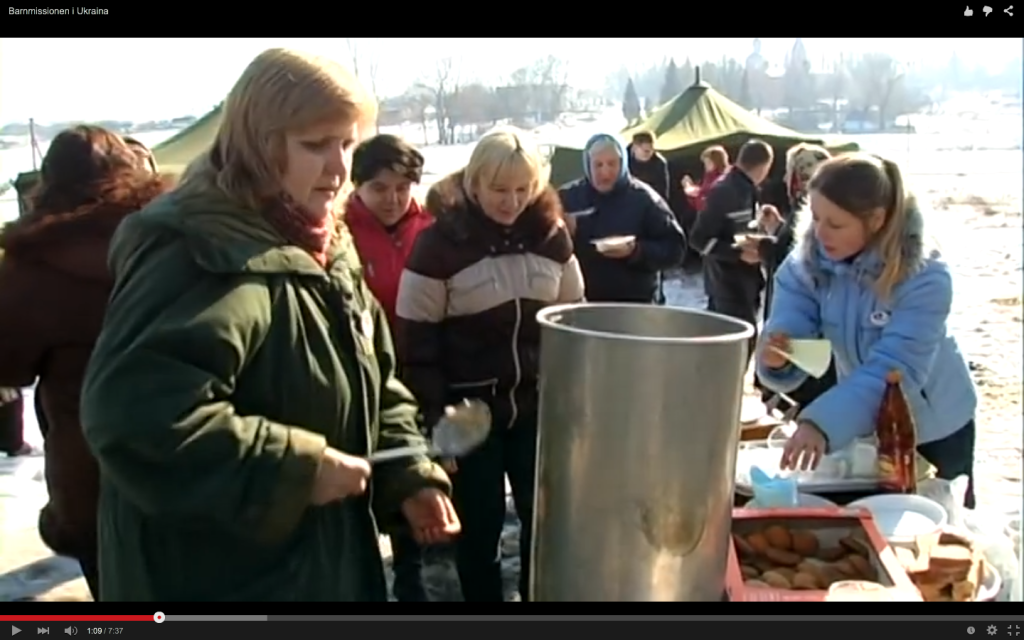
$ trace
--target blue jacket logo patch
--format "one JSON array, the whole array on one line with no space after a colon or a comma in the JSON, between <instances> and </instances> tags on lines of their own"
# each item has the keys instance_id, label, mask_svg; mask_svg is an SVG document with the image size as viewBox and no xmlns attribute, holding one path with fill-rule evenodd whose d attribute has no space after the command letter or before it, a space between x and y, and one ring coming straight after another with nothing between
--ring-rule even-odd
<instances>
[{"instance_id":1,"label":"blue jacket logo patch","mask_svg":"<svg viewBox=\"0 0 1024 640\"><path fill-rule=\"evenodd\" d=\"M872 325L879 327L885 326L890 322L891 314L887 311L879 310L874 312L870 315L869 319Z\"/></svg>"}]
</instances>

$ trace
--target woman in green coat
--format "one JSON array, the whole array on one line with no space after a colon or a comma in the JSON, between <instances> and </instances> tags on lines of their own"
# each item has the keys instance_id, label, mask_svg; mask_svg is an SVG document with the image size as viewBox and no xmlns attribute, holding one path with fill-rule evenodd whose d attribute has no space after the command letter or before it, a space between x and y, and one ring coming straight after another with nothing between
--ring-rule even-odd
<instances>
[{"instance_id":1,"label":"woman in green coat","mask_svg":"<svg viewBox=\"0 0 1024 640\"><path fill-rule=\"evenodd\" d=\"M448 498L449 480L442 470L423 456L370 466L364 458L373 451L421 443L413 398L394 376L395 360L385 317L366 287L352 243L334 213L345 194L352 151L376 117L374 101L351 74L333 62L276 48L259 55L247 68L224 104L222 122L211 150L190 166L177 189L124 221L114 239L109 256L116 282L83 389L82 417L85 434L102 470L99 522L101 597L104 601L384 601L385 585L377 527L407 526L421 544L448 541L461 527Z\"/></svg>"}]
</instances>

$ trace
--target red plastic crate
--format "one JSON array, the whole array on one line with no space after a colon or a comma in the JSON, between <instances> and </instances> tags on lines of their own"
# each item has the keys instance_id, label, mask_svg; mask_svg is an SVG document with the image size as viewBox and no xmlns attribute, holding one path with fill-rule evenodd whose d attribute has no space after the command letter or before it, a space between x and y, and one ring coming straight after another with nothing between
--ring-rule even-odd
<instances>
[{"instance_id":1,"label":"red plastic crate","mask_svg":"<svg viewBox=\"0 0 1024 640\"><path fill-rule=\"evenodd\" d=\"M871 547L872 555L869 559L878 574L877 582L900 592L910 598L920 599L919 593L874 523L868 511L824 508L745 509L737 508L733 510L732 534L746 535L773 525L781 525L790 530L812 530L820 537L833 535L838 538L861 531L861 536ZM740 567L739 557L733 542L730 546L726 577L726 592L730 601L776 601L819 602L824 601L827 594L826 590L792 590L746 586Z\"/></svg>"}]
</instances>

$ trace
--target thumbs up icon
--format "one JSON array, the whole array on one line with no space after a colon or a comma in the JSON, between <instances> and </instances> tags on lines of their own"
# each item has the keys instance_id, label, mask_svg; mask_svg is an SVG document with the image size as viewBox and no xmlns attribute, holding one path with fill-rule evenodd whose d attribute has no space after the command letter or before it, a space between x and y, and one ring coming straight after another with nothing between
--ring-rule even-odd
<instances>
[{"instance_id":1,"label":"thumbs up icon","mask_svg":"<svg viewBox=\"0 0 1024 640\"><path fill-rule=\"evenodd\" d=\"M967 18L973 16L973 11L968 5L965 10L964 14Z\"/></svg>"}]
</instances>

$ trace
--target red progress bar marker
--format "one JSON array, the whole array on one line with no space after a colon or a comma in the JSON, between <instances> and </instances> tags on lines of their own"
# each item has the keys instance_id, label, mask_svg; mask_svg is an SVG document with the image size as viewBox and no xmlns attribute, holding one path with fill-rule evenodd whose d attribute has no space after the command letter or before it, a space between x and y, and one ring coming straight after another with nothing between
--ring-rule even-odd
<instances>
[{"instance_id":1,"label":"red progress bar marker","mask_svg":"<svg viewBox=\"0 0 1024 640\"><path fill-rule=\"evenodd\" d=\"M124 615L120 616L108 615L0 615L0 622L6 621L13 622L130 622L150 622L154 621L154 615Z\"/></svg>"}]
</instances>

